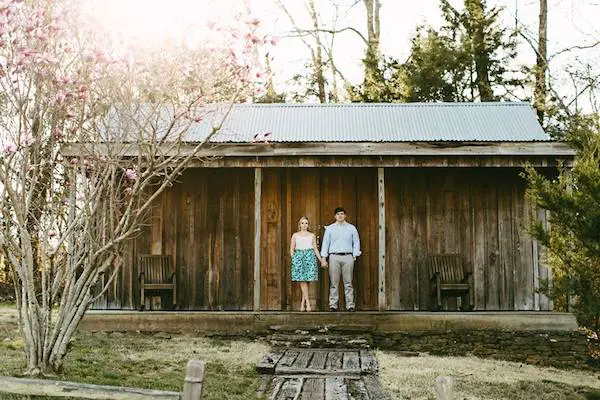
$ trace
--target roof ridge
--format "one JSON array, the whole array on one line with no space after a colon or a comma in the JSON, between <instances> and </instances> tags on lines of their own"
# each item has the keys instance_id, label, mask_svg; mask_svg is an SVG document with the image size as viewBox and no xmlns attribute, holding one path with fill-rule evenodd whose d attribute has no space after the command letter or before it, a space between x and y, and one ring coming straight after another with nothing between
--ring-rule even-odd
<instances>
[{"instance_id":1,"label":"roof ridge","mask_svg":"<svg viewBox=\"0 0 600 400\"><path fill-rule=\"evenodd\" d=\"M268 108L273 107L306 107L310 108L329 107L358 107L362 108L373 107L427 107L425 108L434 107L501 107L524 106L533 107L530 103L522 101L524 102L424 102L402 103L240 103L233 105L236 107L240 106L245 107L264 107Z\"/></svg>"}]
</instances>

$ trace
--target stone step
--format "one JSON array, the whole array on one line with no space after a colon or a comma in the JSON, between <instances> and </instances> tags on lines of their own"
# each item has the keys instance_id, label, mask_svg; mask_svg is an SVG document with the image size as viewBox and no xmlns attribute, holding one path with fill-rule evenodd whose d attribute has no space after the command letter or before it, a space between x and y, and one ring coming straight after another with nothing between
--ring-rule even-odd
<instances>
[{"instance_id":1,"label":"stone step","mask_svg":"<svg viewBox=\"0 0 600 400\"><path fill-rule=\"evenodd\" d=\"M267 336L267 340L272 347L289 347L312 348L340 348L363 349L369 349L373 347L373 341L371 335L349 335L325 333L316 333L305 331L297 331L294 333L274 333Z\"/></svg>"}]
</instances>

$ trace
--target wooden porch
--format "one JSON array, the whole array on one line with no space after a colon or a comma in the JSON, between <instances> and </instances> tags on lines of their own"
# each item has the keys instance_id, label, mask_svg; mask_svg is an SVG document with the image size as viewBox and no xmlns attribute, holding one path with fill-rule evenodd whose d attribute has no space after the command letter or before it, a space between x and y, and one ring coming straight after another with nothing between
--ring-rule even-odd
<instances>
[{"instance_id":1,"label":"wooden porch","mask_svg":"<svg viewBox=\"0 0 600 400\"><path fill-rule=\"evenodd\" d=\"M361 237L362 256L358 258L354 273L355 298L359 311L427 311L432 309L431 282L424 259L432 253L458 253L464 257L466 267L473 275L474 311L551 311L553 303L537 290L542 282L553 278L545 263L543 248L526 233L526 226L533 217L546 221L546 213L534 209L525 197L525 184L517 167L475 167L455 161L455 166L448 168L446 162L434 167L357 167L217 168L189 168L181 177L179 182L161 196L148 219L147 225L125 253L125 265L118 273L110 289L95 304L94 309L117 310L137 309L140 303L140 290L138 254L159 254L172 256L177 286L177 308L182 311L258 311L293 311L298 308L300 293L290 280L289 240L301 215L307 215L318 238L333 220L333 208L345 206L349 221L356 225ZM327 310L329 277L323 272L320 281L310 286L314 310ZM164 296L148 304L147 309L171 309L171 298ZM450 298L443 309L457 310L457 302Z\"/></svg>"},{"instance_id":2,"label":"wooden porch","mask_svg":"<svg viewBox=\"0 0 600 400\"><path fill-rule=\"evenodd\" d=\"M218 312L176 312L98 311L92 310L86 314L79 328L88 331L130 331L153 332L183 332L203 334L221 334L233 335L264 334L277 331L293 332L297 330L312 331L333 331L371 333L380 333L461 330L553 331L577 331L577 324L573 314L553 312L394 312L378 312L360 311L352 313L344 312L333 313L327 312L232 312L228 311Z\"/></svg>"}]
</instances>

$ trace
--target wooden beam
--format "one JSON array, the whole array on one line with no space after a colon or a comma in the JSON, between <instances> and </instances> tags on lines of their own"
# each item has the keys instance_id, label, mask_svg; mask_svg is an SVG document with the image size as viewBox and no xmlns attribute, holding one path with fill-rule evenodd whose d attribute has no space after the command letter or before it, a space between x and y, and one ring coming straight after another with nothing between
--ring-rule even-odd
<instances>
[{"instance_id":1,"label":"wooden beam","mask_svg":"<svg viewBox=\"0 0 600 400\"><path fill-rule=\"evenodd\" d=\"M57 397L68 397L88 399L103 399L126 400L144 399L148 400L169 399L180 399L181 394L178 392L172 392L134 388L100 385L95 385L70 382L19 378L0 376L0 393L10 393L14 394Z\"/></svg>"},{"instance_id":2,"label":"wooden beam","mask_svg":"<svg viewBox=\"0 0 600 400\"><path fill-rule=\"evenodd\" d=\"M269 143L220 143L208 144L196 153L196 157L265 157L282 156L293 157L333 155L360 156L368 155L377 156L389 155L422 156L532 156L573 157L575 153L566 143L550 141L546 142L325 142ZM63 145L61 149L62 154L67 157L91 154L98 156L105 154L126 157L138 156L139 147L136 143L102 144L71 143ZM170 143L162 145L157 152L157 157L164 156L186 156L192 153L195 147L193 144L177 146Z\"/></svg>"},{"instance_id":3,"label":"wooden beam","mask_svg":"<svg viewBox=\"0 0 600 400\"><path fill-rule=\"evenodd\" d=\"M255 198L255 224L254 247L254 294L253 307L254 311L260 311L260 299L261 259L260 255L261 245L261 208L262 186L262 168L258 167L255 170L254 194Z\"/></svg>"},{"instance_id":4,"label":"wooden beam","mask_svg":"<svg viewBox=\"0 0 600 400\"><path fill-rule=\"evenodd\" d=\"M385 284L386 280L385 269L385 256L386 252L385 231L385 183L384 179L385 173L385 168L378 168L378 186L379 224L379 238L378 277L378 308L381 312L387 309L386 291Z\"/></svg>"},{"instance_id":5,"label":"wooden beam","mask_svg":"<svg viewBox=\"0 0 600 400\"><path fill-rule=\"evenodd\" d=\"M303 168L344 167L404 167L417 168L440 167L445 168L449 167L478 168L522 168L526 165L542 168L556 168L560 162L564 162L565 166L572 166L572 158L547 156L411 156L407 155L389 156L344 156L323 155L315 156L235 157L198 158L190 162L189 167L221 168L225 167L238 168L253 168L257 167L274 168L298 167Z\"/></svg>"}]
</instances>

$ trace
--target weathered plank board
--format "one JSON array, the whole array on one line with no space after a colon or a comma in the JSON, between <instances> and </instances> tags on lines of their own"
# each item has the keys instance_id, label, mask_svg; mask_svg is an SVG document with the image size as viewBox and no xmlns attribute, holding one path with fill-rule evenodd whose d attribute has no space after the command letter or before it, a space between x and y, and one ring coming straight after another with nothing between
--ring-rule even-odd
<instances>
[{"instance_id":1,"label":"weathered plank board","mask_svg":"<svg viewBox=\"0 0 600 400\"><path fill-rule=\"evenodd\" d=\"M325 400L348 400L348 389L346 385L343 377L330 377L325 379Z\"/></svg>"},{"instance_id":2,"label":"weathered plank board","mask_svg":"<svg viewBox=\"0 0 600 400\"><path fill-rule=\"evenodd\" d=\"M296 368L301 369L307 368L310 361L314 354L313 352L309 351L303 351L298 354L298 355L292 365L292 368Z\"/></svg>"},{"instance_id":3,"label":"weathered plank board","mask_svg":"<svg viewBox=\"0 0 600 400\"><path fill-rule=\"evenodd\" d=\"M281 350L280 351L272 352L264 356L261 360L257 365L258 372L263 373L274 373L275 367L285 352Z\"/></svg>"},{"instance_id":4,"label":"weathered plank board","mask_svg":"<svg viewBox=\"0 0 600 400\"><path fill-rule=\"evenodd\" d=\"M360 350L360 367L363 374L378 374L379 370L379 365L377 360L371 352L366 350Z\"/></svg>"},{"instance_id":5,"label":"weathered plank board","mask_svg":"<svg viewBox=\"0 0 600 400\"><path fill-rule=\"evenodd\" d=\"M337 352L328 352L327 357L326 365L326 369L331 370L338 370L342 368L342 361L343 353Z\"/></svg>"},{"instance_id":6,"label":"weathered plank board","mask_svg":"<svg viewBox=\"0 0 600 400\"><path fill-rule=\"evenodd\" d=\"M304 384L300 398L300 400L323 400L325 393L325 380L322 378L308 378L304 380Z\"/></svg>"},{"instance_id":7,"label":"weathered plank board","mask_svg":"<svg viewBox=\"0 0 600 400\"><path fill-rule=\"evenodd\" d=\"M263 174L261 212L261 272L261 310L281 310L283 294L282 289L283 281L281 275L282 265L283 259L282 258L285 246L282 240L282 216L283 200L281 191L282 183L282 170L264 169Z\"/></svg>"},{"instance_id":8,"label":"weathered plank board","mask_svg":"<svg viewBox=\"0 0 600 400\"><path fill-rule=\"evenodd\" d=\"M304 378L287 378L280 387L278 392L272 397L275 400L296 400L299 396L302 389Z\"/></svg>"},{"instance_id":9,"label":"weathered plank board","mask_svg":"<svg viewBox=\"0 0 600 400\"><path fill-rule=\"evenodd\" d=\"M325 366L327 358L327 352L323 351L316 351L318 352L313 352L313 357L311 361L310 362L309 367L312 369L325 369Z\"/></svg>"},{"instance_id":10,"label":"weathered plank board","mask_svg":"<svg viewBox=\"0 0 600 400\"><path fill-rule=\"evenodd\" d=\"M255 227L253 240L254 244L254 269L253 280L254 284L253 303L253 311L260 311L261 276L261 257L260 244L262 243L261 234L262 233L261 224L262 219L261 214L262 177L262 168L255 168L254 185L254 196L255 200L254 207L254 217L255 221L254 226Z\"/></svg>"},{"instance_id":11,"label":"weathered plank board","mask_svg":"<svg viewBox=\"0 0 600 400\"><path fill-rule=\"evenodd\" d=\"M360 360L359 353L355 351L350 351L352 352L345 352L343 353L343 357L342 368L345 370L359 370L360 368Z\"/></svg>"},{"instance_id":12,"label":"weathered plank board","mask_svg":"<svg viewBox=\"0 0 600 400\"><path fill-rule=\"evenodd\" d=\"M378 310L383 311L387 309L386 286L385 274L386 252L386 238L385 195L385 168L378 168L378 231L378 282Z\"/></svg>"},{"instance_id":13,"label":"weathered plank board","mask_svg":"<svg viewBox=\"0 0 600 400\"><path fill-rule=\"evenodd\" d=\"M279 368L284 367L291 367L296 359L300 353L300 351L291 350L287 350L280 359L275 368L276 372L277 372Z\"/></svg>"},{"instance_id":14,"label":"weathered plank board","mask_svg":"<svg viewBox=\"0 0 600 400\"><path fill-rule=\"evenodd\" d=\"M46 380L30 379L7 377L0 377L0 393L7 393L34 396L68 397L90 399L138 400L147 399L154 400L163 399L180 399L181 393L145 389L76 383Z\"/></svg>"}]
</instances>

